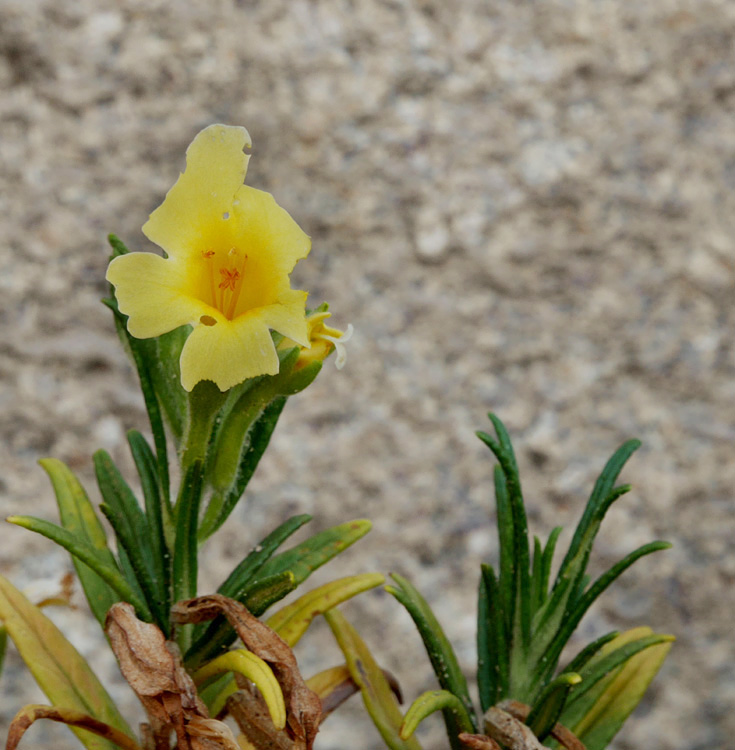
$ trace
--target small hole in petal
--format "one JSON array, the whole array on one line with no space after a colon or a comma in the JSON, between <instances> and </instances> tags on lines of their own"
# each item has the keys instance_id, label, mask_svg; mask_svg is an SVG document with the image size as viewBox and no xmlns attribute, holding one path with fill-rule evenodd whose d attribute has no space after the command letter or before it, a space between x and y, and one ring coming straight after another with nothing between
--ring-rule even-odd
<instances>
[{"instance_id":1,"label":"small hole in petal","mask_svg":"<svg viewBox=\"0 0 735 750\"><path fill-rule=\"evenodd\" d=\"M228 220L230 218L230 214L229 212L225 212L224 214L223 212L223 218L224 220Z\"/></svg>"},{"instance_id":2,"label":"small hole in petal","mask_svg":"<svg viewBox=\"0 0 735 750\"><path fill-rule=\"evenodd\" d=\"M217 323L216 319L210 316L206 315L202 315L200 318L200 323L207 326L213 326Z\"/></svg>"}]
</instances>

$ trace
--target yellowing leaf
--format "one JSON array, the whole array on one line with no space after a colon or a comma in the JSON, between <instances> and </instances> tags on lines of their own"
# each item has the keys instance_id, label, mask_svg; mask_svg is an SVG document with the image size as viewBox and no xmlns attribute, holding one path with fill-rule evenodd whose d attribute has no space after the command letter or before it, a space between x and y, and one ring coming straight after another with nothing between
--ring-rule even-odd
<instances>
[{"instance_id":1,"label":"yellowing leaf","mask_svg":"<svg viewBox=\"0 0 735 750\"><path fill-rule=\"evenodd\" d=\"M315 617L342 603L357 594L385 583L385 577L378 573L367 573L359 575L347 577L330 582L307 593L291 604L283 608L268 619L267 624L283 638L289 646L293 647L305 632Z\"/></svg>"},{"instance_id":2,"label":"yellowing leaf","mask_svg":"<svg viewBox=\"0 0 735 750\"><path fill-rule=\"evenodd\" d=\"M632 657L621 667L605 678L599 688L599 696L592 707L572 730L589 750L604 749L640 701L650 683L660 668L673 643L673 638L668 642L660 643L647 648ZM625 632L604 646L599 656L603 657L626 644L654 634L650 627L640 627Z\"/></svg>"},{"instance_id":3,"label":"yellowing leaf","mask_svg":"<svg viewBox=\"0 0 735 750\"><path fill-rule=\"evenodd\" d=\"M23 660L41 688L54 705L82 712L132 737L132 732L105 690L84 659L50 620L7 580L0 576L0 617ZM81 729L74 728L74 733L89 750L109 750L115 746L107 740Z\"/></svg>"},{"instance_id":4,"label":"yellowing leaf","mask_svg":"<svg viewBox=\"0 0 735 750\"><path fill-rule=\"evenodd\" d=\"M324 615L346 659L348 668L353 680L360 688L366 708L387 746L393 750L420 750L420 746L414 737L407 740L402 739L399 734L403 718L399 707L386 678L367 647L353 627L337 609L329 611Z\"/></svg>"}]
</instances>

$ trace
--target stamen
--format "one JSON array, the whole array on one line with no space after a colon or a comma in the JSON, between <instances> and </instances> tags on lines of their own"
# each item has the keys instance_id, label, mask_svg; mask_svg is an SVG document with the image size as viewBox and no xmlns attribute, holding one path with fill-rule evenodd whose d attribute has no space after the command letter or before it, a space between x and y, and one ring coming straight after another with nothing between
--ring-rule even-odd
<instances>
[{"instance_id":1,"label":"stamen","mask_svg":"<svg viewBox=\"0 0 735 750\"><path fill-rule=\"evenodd\" d=\"M226 315L228 319L232 320L240 294L243 285L240 282L235 289L233 286L233 292ZM246 263L248 258L247 254L244 254L243 260L241 266L240 272L234 271L238 276L239 280L244 276Z\"/></svg>"}]
</instances>

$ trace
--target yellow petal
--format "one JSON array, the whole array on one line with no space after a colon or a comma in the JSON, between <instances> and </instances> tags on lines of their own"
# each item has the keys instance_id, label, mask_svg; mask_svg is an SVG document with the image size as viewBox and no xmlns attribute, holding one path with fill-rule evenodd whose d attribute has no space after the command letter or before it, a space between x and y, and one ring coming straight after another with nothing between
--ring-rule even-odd
<instances>
[{"instance_id":1,"label":"yellow petal","mask_svg":"<svg viewBox=\"0 0 735 750\"><path fill-rule=\"evenodd\" d=\"M279 360L268 327L258 316L258 310L232 321L221 317L213 320L215 325L201 324L194 329L187 339L181 354L181 378L184 389L190 392L200 380L212 380L222 392L249 378L264 374L277 374L279 367Z\"/></svg>"},{"instance_id":2,"label":"yellow petal","mask_svg":"<svg viewBox=\"0 0 735 750\"><path fill-rule=\"evenodd\" d=\"M305 306L307 295L305 291L289 290L280 296L278 303L261 308L258 312L259 317L267 326L304 347L310 347L307 322L305 316Z\"/></svg>"},{"instance_id":3,"label":"yellow petal","mask_svg":"<svg viewBox=\"0 0 735 750\"><path fill-rule=\"evenodd\" d=\"M115 286L115 293L120 311L129 316L128 329L131 335L140 338L149 338L161 335L182 325L196 322L203 314L211 314L210 306L187 293L191 284L190 273L185 265L172 259L166 259L151 253L131 253L116 258L111 262L107 272L107 280Z\"/></svg>"},{"instance_id":4,"label":"yellow petal","mask_svg":"<svg viewBox=\"0 0 735 750\"><path fill-rule=\"evenodd\" d=\"M243 153L243 148L252 144L246 128L216 124L208 127L198 134L187 150L186 169L168 193L162 205L152 213L149 220L143 227L144 234L152 241L164 249L169 256L184 256L205 248L211 238L226 230L229 212L235 195L242 185L245 177L249 156Z\"/></svg>"},{"instance_id":5,"label":"yellow petal","mask_svg":"<svg viewBox=\"0 0 735 750\"><path fill-rule=\"evenodd\" d=\"M247 255L247 267L238 308L252 309L274 303L282 291L288 288L288 277L298 261L308 255L311 245L310 239L284 209L278 205L271 194L243 185L237 193L232 205L233 221L233 236L237 237L236 245Z\"/></svg>"}]
</instances>

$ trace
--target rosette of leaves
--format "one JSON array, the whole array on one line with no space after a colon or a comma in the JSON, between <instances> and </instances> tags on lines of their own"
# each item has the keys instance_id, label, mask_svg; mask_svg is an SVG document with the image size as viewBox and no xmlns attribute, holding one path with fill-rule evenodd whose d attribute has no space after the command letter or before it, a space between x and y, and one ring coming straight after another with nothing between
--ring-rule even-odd
<instances>
[{"instance_id":1,"label":"rosette of leaves","mask_svg":"<svg viewBox=\"0 0 735 750\"><path fill-rule=\"evenodd\" d=\"M640 700L662 663L674 638L641 627L623 634L610 632L591 643L567 664L559 668L561 653L590 605L633 563L647 554L670 547L667 542L655 541L636 549L592 582L586 572L592 547L602 521L612 504L630 490L630 485L615 485L618 476L628 458L641 444L636 440L627 441L614 453L599 476L556 575L551 576L555 547L562 527L555 528L544 545L537 537L529 544L526 515L515 454L505 427L495 415L489 414L496 434L477 433L499 461L494 473L499 543L499 566L483 565L479 584L477 677L481 714L475 712L467 684L452 647L427 602L410 582L397 574L386 589L407 608L420 633L441 689L421 695L409 708L399 727L381 733L391 749L416 747L413 732L426 716L441 709L451 745L455 750L468 746L487 750L501 746L517 750L540 747L542 742L558 743L569 748L599 750L605 747Z\"/></svg>"}]
</instances>

